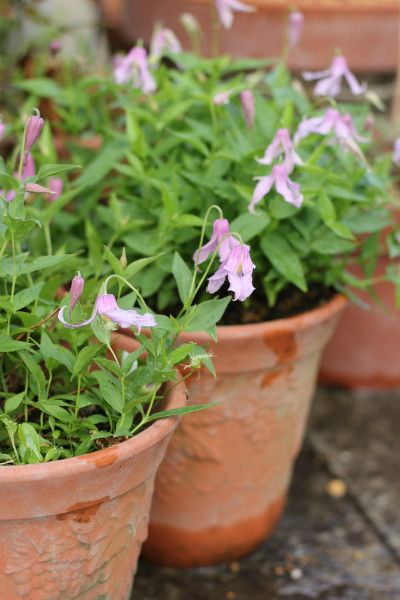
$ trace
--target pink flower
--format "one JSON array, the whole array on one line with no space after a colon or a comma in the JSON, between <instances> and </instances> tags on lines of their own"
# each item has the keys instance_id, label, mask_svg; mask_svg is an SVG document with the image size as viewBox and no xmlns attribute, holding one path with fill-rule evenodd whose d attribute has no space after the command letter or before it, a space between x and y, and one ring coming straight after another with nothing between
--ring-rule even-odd
<instances>
[{"instance_id":1,"label":"pink flower","mask_svg":"<svg viewBox=\"0 0 400 600\"><path fill-rule=\"evenodd\" d=\"M233 14L236 10L238 12L249 13L254 12L256 8L243 3L238 0L215 0L215 4L218 14L219 19L222 26L227 29L231 29L233 22Z\"/></svg>"},{"instance_id":2,"label":"pink flower","mask_svg":"<svg viewBox=\"0 0 400 600\"><path fill-rule=\"evenodd\" d=\"M5 124L0 121L0 141L3 137L5 132L6 127Z\"/></svg>"},{"instance_id":3,"label":"pink flower","mask_svg":"<svg viewBox=\"0 0 400 600\"><path fill-rule=\"evenodd\" d=\"M74 277L71 283L70 292L70 303L68 311L68 316L70 317L72 312L79 300L83 292L84 286L84 280L81 275L79 271Z\"/></svg>"},{"instance_id":4,"label":"pink flower","mask_svg":"<svg viewBox=\"0 0 400 600\"><path fill-rule=\"evenodd\" d=\"M60 178L51 178L48 184L50 189L54 194L51 199L51 200L55 200L61 195L63 188L63 180Z\"/></svg>"},{"instance_id":5,"label":"pink flower","mask_svg":"<svg viewBox=\"0 0 400 600\"><path fill-rule=\"evenodd\" d=\"M304 14L300 11L296 10L290 12L288 20L288 27L287 32L288 42L289 48L293 49L297 46L300 40L304 27Z\"/></svg>"},{"instance_id":6,"label":"pink flower","mask_svg":"<svg viewBox=\"0 0 400 600\"><path fill-rule=\"evenodd\" d=\"M234 300L244 301L250 296L255 289L252 282L252 276L255 266L251 259L249 246L244 244L237 244L231 251L227 258L221 264L219 268L214 275L209 278L208 283L207 291L212 294L218 291L228 278L230 291L234 292Z\"/></svg>"},{"instance_id":7,"label":"pink flower","mask_svg":"<svg viewBox=\"0 0 400 600\"><path fill-rule=\"evenodd\" d=\"M64 319L65 306L59 310L58 318L65 327L72 329L83 327L93 322L98 314L104 320L110 322L112 327L117 326L124 328L135 326L140 334L141 327L153 327L157 325L154 316L149 313L141 315L133 309L127 310L122 309L118 306L116 298L111 294L102 294L97 297L95 306L89 319L79 323L71 324Z\"/></svg>"},{"instance_id":8,"label":"pink flower","mask_svg":"<svg viewBox=\"0 0 400 600\"><path fill-rule=\"evenodd\" d=\"M255 178L259 181L254 191L252 199L249 208L250 213L254 213L255 207L271 189L275 185L276 190L284 199L288 203L300 208L303 202L303 197L300 189L300 185L290 180L287 169L284 164L278 164L273 167L271 176L259 177Z\"/></svg>"},{"instance_id":9,"label":"pink flower","mask_svg":"<svg viewBox=\"0 0 400 600\"><path fill-rule=\"evenodd\" d=\"M171 53L179 53L182 51L182 47L178 39L172 29L164 28L154 32L151 43L151 53L150 51L151 58L157 60L167 51Z\"/></svg>"},{"instance_id":10,"label":"pink flower","mask_svg":"<svg viewBox=\"0 0 400 600\"><path fill-rule=\"evenodd\" d=\"M394 149L392 159L395 165L400 165L400 137L396 139L394 145Z\"/></svg>"},{"instance_id":11,"label":"pink flower","mask_svg":"<svg viewBox=\"0 0 400 600\"><path fill-rule=\"evenodd\" d=\"M303 162L299 155L295 151L294 146L290 138L290 134L287 128L282 128L277 131L274 139L266 150L263 158L257 160L260 164L269 165L281 155L285 153L284 164L287 172L290 173L293 169L295 165L303 165Z\"/></svg>"},{"instance_id":12,"label":"pink flower","mask_svg":"<svg viewBox=\"0 0 400 600\"><path fill-rule=\"evenodd\" d=\"M146 94L153 93L156 89L156 83L150 72L147 57L147 51L142 47L137 46L131 49L129 53L125 56L117 55L114 59L114 77L117 84L125 84L131 81L133 82L134 87L141 89Z\"/></svg>"},{"instance_id":13,"label":"pink flower","mask_svg":"<svg viewBox=\"0 0 400 600\"><path fill-rule=\"evenodd\" d=\"M256 114L255 107L255 101L253 93L251 90L245 90L241 92L240 97L244 116L248 129L252 128L254 124Z\"/></svg>"},{"instance_id":14,"label":"pink flower","mask_svg":"<svg viewBox=\"0 0 400 600\"><path fill-rule=\"evenodd\" d=\"M209 242L194 253L193 260L198 265L206 261L208 257L216 251L219 245L218 253L221 261L226 259L230 253L233 247L239 243L235 238L229 235L230 231L229 223L227 219L221 218L214 221L212 234Z\"/></svg>"},{"instance_id":15,"label":"pink flower","mask_svg":"<svg viewBox=\"0 0 400 600\"><path fill-rule=\"evenodd\" d=\"M44 125L44 120L40 116L39 111L38 114L30 116L27 121L26 127L25 142L25 151L26 155L30 152L34 144L39 137L41 132Z\"/></svg>"},{"instance_id":16,"label":"pink flower","mask_svg":"<svg viewBox=\"0 0 400 600\"><path fill-rule=\"evenodd\" d=\"M354 95L359 95L365 92L367 88L366 84L361 85L349 68L346 58L343 56L335 56L330 66L327 70L318 72L304 72L303 76L306 81L319 80L314 90L314 95L334 97L339 95L342 89L342 79L344 77Z\"/></svg>"},{"instance_id":17,"label":"pink flower","mask_svg":"<svg viewBox=\"0 0 400 600\"><path fill-rule=\"evenodd\" d=\"M61 41L56 39L51 42L50 41L49 50L52 55L52 56L56 56L61 50L62 49L62 45Z\"/></svg>"},{"instance_id":18,"label":"pink flower","mask_svg":"<svg viewBox=\"0 0 400 600\"><path fill-rule=\"evenodd\" d=\"M294 138L296 144L304 138L311 134L317 134L324 135L333 134L344 150L348 149L358 157L362 159L362 153L356 142L365 142L367 139L359 135L350 114L341 115L336 109L330 108L321 116L303 120L300 124Z\"/></svg>"},{"instance_id":19,"label":"pink flower","mask_svg":"<svg viewBox=\"0 0 400 600\"><path fill-rule=\"evenodd\" d=\"M49 199L53 200L55 194L52 190L41 185L36 183L28 183L24 185L25 192L29 193L38 194L43 194L45 195L47 199Z\"/></svg>"},{"instance_id":20,"label":"pink flower","mask_svg":"<svg viewBox=\"0 0 400 600\"><path fill-rule=\"evenodd\" d=\"M218 93L214 95L213 100L213 104L216 105L228 104L230 97L233 93L232 90L227 90Z\"/></svg>"}]
</instances>

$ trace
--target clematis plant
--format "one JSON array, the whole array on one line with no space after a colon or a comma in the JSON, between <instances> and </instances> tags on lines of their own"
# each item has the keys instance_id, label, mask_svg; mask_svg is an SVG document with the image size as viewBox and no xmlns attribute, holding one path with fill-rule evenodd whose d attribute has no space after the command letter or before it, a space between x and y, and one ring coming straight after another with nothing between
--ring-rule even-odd
<instances>
[{"instance_id":1,"label":"clematis plant","mask_svg":"<svg viewBox=\"0 0 400 600\"><path fill-rule=\"evenodd\" d=\"M282 317L322 303L336 292L356 287L369 288L374 282L374 266L379 254L386 252L385 229L398 230L388 205L392 197L392 156L376 148L370 129L371 110L363 93L365 87L356 79L343 55L336 55L329 69L306 77L317 81L316 94L308 94L303 85L290 74L283 60L234 59L226 56L206 58L195 53L179 52L176 44L164 45L165 37L158 40L168 61L150 59L146 66L153 81L151 94L144 94L136 66L126 68L126 84L117 84L111 66L109 75L84 77L73 82L67 93L59 81L61 103L67 95L75 101L75 113L82 115L82 123L73 120L72 111L65 111L65 121L57 123L57 130L101 136L104 145L95 152L77 146L70 150L73 161L88 168L71 183L71 202L57 201L51 204L56 253L66 248L86 258L87 275L96 279L118 270L124 278L132 261L146 261L146 266L134 279L151 310L177 313L177 284L172 275L176 251L187 264L195 257L195 271L202 274L205 257L217 252L212 271L207 275L209 290L216 294L230 288L238 302L231 302L223 318L225 323L247 322ZM214 203L222 208L224 216L206 224L204 242L199 250L196 243L204 222L202 217ZM344 82L353 90L352 103L342 103L338 98ZM304 19L291 16L292 38L299 33ZM356 263L360 266L364 277L356 279L353 274ZM224 253L236 250L231 260L225 262ZM251 246L251 263L246 255L246 246ZM224 3L224 10L233 11L232 3ZM90 84L93 94L83 94ZM38 84L37 93L41 97L45 95ZM199 293L207 295L205 285Z\"/></svg>"}]
</instances>

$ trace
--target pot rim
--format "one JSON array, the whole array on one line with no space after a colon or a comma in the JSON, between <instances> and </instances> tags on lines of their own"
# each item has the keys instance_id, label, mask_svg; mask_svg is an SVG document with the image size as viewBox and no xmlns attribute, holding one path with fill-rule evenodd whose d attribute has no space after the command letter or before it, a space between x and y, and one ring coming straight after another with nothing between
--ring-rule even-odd
<instances>
[{"instance_id":1,"label":"pot rim","mask_svg":"<svg viewBox=\"0 0 400 600\"><path fill-rule=\"evenodd\" d=\"M97 469L96 463L115 465L122 462L133 455L139 455L157 444L175 428L179 420L179 416L171 416L153 422L149 427L130 439L110 447L76 457L36 464L4 466L0 467L0 485L6 483L21 483L39 479L63 477L67 475L88 473ZM187 393L184 381L178 373L177 382L166 383L167 399L166 409L180 408L186 405ZM114 458L117 451L116 461Z\"/></svg>"},{"instance_id":2,"label":"pot rim","mask_svg":"<svg viewBox=\"0 0 400 600\"><path fill-rule=\"evenodd\" d=\"M332 314L339 312L348 304L347 298L342 294L338 293L322 305L315 308L293 316L269 321L264 321L257 323L233 325L227 325L217 326L217 331L218 343L226 341L250 338L256 335L272 335L282 331L297 331L306 329L315 324L330 318ZM212 341L211 336L205 332L185 332L179 335L181 339L192 339L199 343Z\"/></svg>"}]
</instances>

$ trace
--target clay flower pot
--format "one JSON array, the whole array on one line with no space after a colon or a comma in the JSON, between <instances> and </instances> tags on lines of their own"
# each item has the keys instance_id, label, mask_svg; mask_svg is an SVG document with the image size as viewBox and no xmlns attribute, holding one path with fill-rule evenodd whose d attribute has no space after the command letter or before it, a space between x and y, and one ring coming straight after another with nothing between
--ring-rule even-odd
<instances>
[{"instance_id":1,"label":"clay flower pot","mask_svg":"<svg viewBox=\"0 0 400 600\"><path fill-rule=\"evenodd\" d=\"M211 343L217 375L216 379L205 373L192 377L188 384L191 403L219 402L218 406L185 417L174 436L157 478L148 539L144 549L145 556L153 562L169 566L188 567L214 564L239 558L260 544L273 530L283 510L294 462L301 446L311 400L314 390L321 352L331 335L346 301L342 296L336 296L324 306L296 317L258 324L218 327L218 343ZM127 336L118 343L129 351L135 347L135 341ZM191 339L203 345L210 341L206 334L192 334ZM189 335L184 335L181 341L188 341Z\"/></svg>"},{"instance_id":2,"label":"clay flower pot","mask_svg":"<svg viewBox=\"0 0 400 600\"><path fill-rule=\"evenodd\" d=\"M363 292L356 293L370 308L367 310L355 304L349 304L344 311L335 333L327 347L321 363L320 379L321 383L338 385L350 388L381 389L396 387L400 387L400 364L398 354L400 335L400 316L395 303L395 286L389 282L382 282L375 285L374 289L384 307L374 302L368 294ZM375 276L383 275L388 264L388 258L379 259Z\"/></svg>"},{"instance_id":3,"label":"clay flower pot","mask_svg":"<svg viewBox=\"0 0 400 600\"><path fill-rule=\"evenodd\" d=\"M147 534L147 527L155 475L178 419L174 417L155 422L134 438L103 450L75 458L42 464L1 467L0 477L0 582L1 598L5 600L18 600L25 598L32 600L129 600L133 578L142 544ZM167 397L166 408L184 407L186 399L185 387L182 381L175 387L170 387Z\"/></svg>"}]
</instances>

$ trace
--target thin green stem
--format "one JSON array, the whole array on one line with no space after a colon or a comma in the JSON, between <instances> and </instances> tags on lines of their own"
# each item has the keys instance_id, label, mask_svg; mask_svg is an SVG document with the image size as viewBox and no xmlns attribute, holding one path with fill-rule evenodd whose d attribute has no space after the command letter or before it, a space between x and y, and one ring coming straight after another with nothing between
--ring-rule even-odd
<instances>
[{"instance_id":1,"label":"thin green stem","mask_svg":"<svg viewBox=\"0 0 400 600\"><path fill-rule=\"evenodd\" d=\"M43 228L44 226L44 232L46 244L47 254L52 257L53 252L52 247L52 243L50 230L49 223L45 222Z\"/></svg>"},{"instance_id":2,"label":"thin green stem","mask_svg":"<svg viewBox=\"0 0 400 600\"><path fill-rule=\"evenodd\" d=\"M13 229L11 229L12 256L13 258L13 268L12 283L10 299L11 304L13 303L15 292L16 282L17 278L16 269L17 268L16 261L16 254L15 237ZM11 311L8 315L7 330L7 334L11 333L10 332L11 318Z\"/></svg>"}]
</instances>

